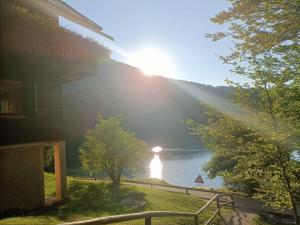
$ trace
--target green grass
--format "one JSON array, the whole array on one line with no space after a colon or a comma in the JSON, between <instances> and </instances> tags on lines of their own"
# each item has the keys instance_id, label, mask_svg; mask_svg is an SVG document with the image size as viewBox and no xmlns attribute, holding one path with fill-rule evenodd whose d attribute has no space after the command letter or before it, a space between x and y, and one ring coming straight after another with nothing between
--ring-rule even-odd
<instances>
[{"instance_id":1,"label":"green grass","mask_svg":"<svg viewBox=\"0 0 300 225\"><path fill-rule=\"evenodd\" d=\"M239 191L234 191L226 187L222 187L220 188L214 189L215 191L225 193L232 194L236 194L244 196L249 196L247 193Z\"/></svg>"},{"instance_id":2,"label":"green grass","mask_svg":"<svg viewBox=\"0 0 300 225\"><path fill-rule=\"evenodd\" d=\"M54 174L48 173L45 172L44 175L44 181L45 195L48 196L55 196L55 178ZM73 179L74 178L68 177L67 176L67 181L69 185Z\"/></svg>"},{"instance_id":3,"label":"green grass","mask_svg":"<svg viewBox=\"0 0 300 225\"><path fill-rule=\"evenodd\" d=\"M136 178L132 179L127 179L135 182L141 182L153 184L169 185L170 185L170 184L163 180L158 179L154 178Z\"/></svg>"},{"instance_id":4,"label":"green grass","mask_svg":"<svg viewBox=\"0 0 300 225\"><path fill-rule=\"evenodd\" d=\"M166 210L194 212L206 203L198 198L183 194L155 190L127 185L123 185L118 188L112 186L106 182L96 181L90 181L74 180L68 177L68 191L69 201L63 205L59 206L54 206L43 212L35 215L13 217L0 220L0 224L56 224L64 222L83 220L110 215L130 213L153 210ZM175 225L173 224L186 225L193 224L193 221L185 218L157 218L153 220L153 224L158 225ZM145 206L132 207L120 205L121 200L128 197L137 198L145 202ZM45 174L45 188L47 194L54 194L54 176L51 174ZM211 206L206 212L201 215L200 221L202 222L208 219L212 213L215 206ZM118 224L129 225L145 224L143 220L133 221ZM219 225L219 222L214 223Z\"/></svg>"},{"instance_id":5,"label":"green grass","mask_svg":"<svg viewBox=\"0 0 300 225\"><path fill-rule=\"evenodd\" d=\"M44 177L45 183L44 181L45 189L45 195L48 196L54 196L55 194L55 176L52 174L48 173L44 173Z\"/></svg>"}]
</instances>

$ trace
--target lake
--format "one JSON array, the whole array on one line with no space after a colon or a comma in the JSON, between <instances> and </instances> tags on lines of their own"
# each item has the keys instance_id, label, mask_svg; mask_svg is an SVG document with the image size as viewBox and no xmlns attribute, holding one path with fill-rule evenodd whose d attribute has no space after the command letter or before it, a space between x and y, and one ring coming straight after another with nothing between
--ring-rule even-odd
<instances>
[{"instance_id":1,"label":"lake","mask_svg":"<svg viewBox=\"0 0 300 225\"><path fill-rule=\"evenodd\" d=\"M191 187L195 186L194 180L196 179L199 174L202 177L204 182L203 186L211 188L218 188L223 186L222 183L223 183L222 178L218 177L214 179L210 179L207 175L202 168L205 163L209 161L212 156L211 152L207 150L190 150L192 151L184 150L171 150L165 149L160 152L154 153L150 160L146 164L147 169L143 177L157 178L164 180L169 183L175 185Z\"/></svg>"}]
</instances>

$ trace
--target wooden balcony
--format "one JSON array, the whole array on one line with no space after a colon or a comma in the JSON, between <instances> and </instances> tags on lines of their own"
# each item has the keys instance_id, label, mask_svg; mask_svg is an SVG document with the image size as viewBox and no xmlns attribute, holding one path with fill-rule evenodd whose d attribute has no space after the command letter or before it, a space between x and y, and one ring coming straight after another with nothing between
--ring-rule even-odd
<instances>
[{"instance_id":1,"label":"wooden balcony","mask_svg":"<svg viewBox=\"0 0 300 225\"><path fill-rule=\"evenodd\" d=\"M50 18L45 16L29 13L28 10L19 7L15 5L11 5L5 1L1 1L0 17L1 33L1 50L9 51L36 56L41 56L61 61L84 62L89 62L87 63L95 62L100 59L108 58L110 54L109 50L103 46L92 40L84 37L78 34L61 27Z\"/></svg>"}]
</instances>

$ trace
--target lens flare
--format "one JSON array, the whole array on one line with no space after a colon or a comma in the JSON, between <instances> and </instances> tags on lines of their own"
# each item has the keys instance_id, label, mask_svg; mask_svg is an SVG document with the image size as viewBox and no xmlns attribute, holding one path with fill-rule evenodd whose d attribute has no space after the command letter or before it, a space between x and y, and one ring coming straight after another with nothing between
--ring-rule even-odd
<instances>
[{"instance_id":1,"label":"lens flare","mask_svg":"<svg viewBox=\"0 0 300 225\"><path fill-rule=\"evenodd\" d=\"M162 50L154 48L145 48L135 52L128 57L128 64L129 64L138 68L141 69L144 74L149 76L154 75L158 75L169 76L173 74L174 74L173 64L171 62L170 58Z\"/></svg>"}]
</instances>

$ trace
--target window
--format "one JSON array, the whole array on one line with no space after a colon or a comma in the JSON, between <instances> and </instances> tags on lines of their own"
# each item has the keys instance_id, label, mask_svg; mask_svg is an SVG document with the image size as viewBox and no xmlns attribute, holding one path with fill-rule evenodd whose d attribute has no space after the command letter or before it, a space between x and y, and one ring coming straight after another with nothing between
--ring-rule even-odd
<instances>
[{"instance_id":1,"label":"window","mask_svg":"<svg viewBox=\"0 0 300 225\"><path fill-rule=\"evenodd\" d=\"M19 81L1 80L0 81L0 116L3 117L18 116L22 116L23 114L23 103L22 99L23 87L23 83Z\"/></svg>"},{"instance_id":2,"label":"window","mask_svg":"<svg viewBox=\"0 0 300 225\"><path fill-rule=\"evenodd\" d=\"M35 81L25 81L27 82L0 79L0 118L20 118L36 116L37 114L37 93L36 95L37 86Z\"/></svg>"}]
</instances>

